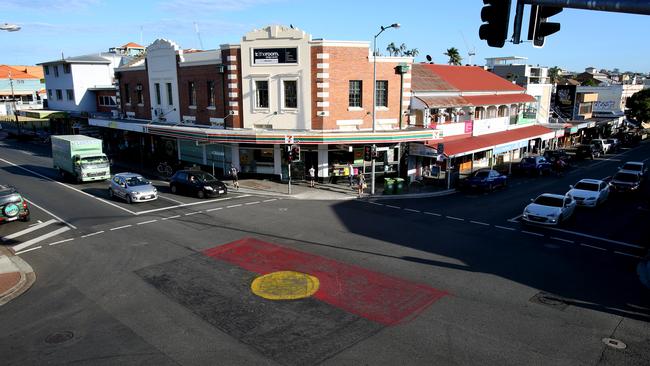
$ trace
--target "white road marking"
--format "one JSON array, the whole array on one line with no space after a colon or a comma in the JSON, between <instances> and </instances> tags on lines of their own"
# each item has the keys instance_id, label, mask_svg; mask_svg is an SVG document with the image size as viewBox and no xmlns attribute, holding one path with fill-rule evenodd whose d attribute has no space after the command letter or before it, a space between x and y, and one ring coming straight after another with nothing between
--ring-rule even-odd
<instances>
[{"instance_id":1,"label":"white road marking","mask_svg":"<svg viewBox=\"0 0 650 366\"><path fill-rule=\"evenodd\" d=\"M426 212L425 210L424 214L434 216L440 217L443 215L436 213L430 212Z\"/></svg>"},{"instance_id":2,"label":"white road marking","mask_svg":"<svg viewBox=\"0 0 650 366\"><path fill-rule=\"evenodd\" d=\"M494 227L499 229L510 230L508 231L513 231L517 230L515 228L507 227L496 225Z\"/></svg>"},{"instance_id":3,"label":"white road marking","mask_svg":"<svg viewBox=\"0 0 650 366\"><path fill-rule=\"evenodd\" d=\"M258 201L253 202L245 203L245 205L252 205L261 203Z\"/></svg>"},{"instance_id":4,"label":"white road marking","mask_svg":"<svg viewBox=\"0 0 650 366\"><path fill-rule=\"evenodd\" d=\"M97 235L104 233L103 229L102 231L95 232L90 234L82 235L81 238L85 238Z\"/></svg>"},{"instance_id":5,"label":"white road marking","mask_svg":"<svg viewBox=\"0 0 650 366\"><path fill-rule=\"evenodd\" d=\"M222 207L216 207L218 208L214 208L206 210L206 212L210 212L218 210L222 210L224 208Z\"/></svg>"},{"instance_id":6,"label":"white road marking","mask_svg":"<svg viewBox=\"0 0 650 366\"><path fill-rule=\"evenodd\" d=\"M133 226L129 224L129 225L120 226L120 227L111 228L110 231L113 231L122 229L127 228Z\"/></svg>"},{"instance_id":7,"label":"white road marking","mask_svg":"<svg viewBox=\"0 0 650 366\"><path fill-rule=\"evenodd\" d=\"M162 220L166 220L178 218L181 216L179 215L173 215L175 216L171 216L163 218L162 219Z\"/></svg>"},{"instance_id":8,"label":"white road marking","mask_svg":"<svg viewBox=\"0 0 650 366\"><path fill-rule=\"evenodd\" d=\"M375 202L372 202L368 201L368 203L379 206L384 206L384 204Z\"/></svg>"},{"instance_id":9,"label":"white road marking","mask_svg":"<svg viewBox=\"0 0 650 366\"><path fill-rule=\"evenodd\" d=\"M519 222L519 220L523 215L524 214L520 214L507 220L509 222Z\"/></svg>"},{"instance_id":10,"label":"white road marking","mask_svg":"<svg viewBox=\"0 0 650 366\"><path fill-rule=\"evenodd\" d=\"M543 234L538 233L522 230L521 231L521 232L527 234L537 236L543 237L545 235Z\"/></svg>"},{"instance_id":11,"label":"white road marking","mask_svg":"<svg viewBox=\"0 0 650 366\"><path fill-rule=\"evenodd\" d=\"M32 201L28 199L24 199L31 205L38 208L66 225L72 229L77 229L77 227L69 223L55 215L49 211L40 206L36 204Z\"/></svg>"},{"instance_id":12,"label":"white road marking","mask_svg":"<svg viewBox=\"0 0 650 366\"><path fill-rule=\"evenodd\" d=\"M569 243L576 243L572 240L571 240L555 237L551 236L550 239L561 241Z\"/></svg>"},{"instance_id":13,"label":"white road marking","mask_svg":"<svg viewBox=\"0 0 650 366\"><path fill-rule=\"evenodd\" d=\"M608 250L600 247L598 247L582 243L579 245L583 246L599 250L603 251L607 251Z\"/></svg>"},{"instance_id":14,"label":"white road marking","mask_svg":"<svg viewBox=\"0 0 650 366\"><path fill-rule=\"evenodd\" d=\"M237 205L232 205L226 207L228 208L233 208L242 206L242 204L235 204Z\"/></svg>"},{"instance_id":15,"label":"white road marking","mask_svg":"<svg viewBox=\"0 0 650 366\"><path fill-rule=\"evenodd\" d=\"M21 251L15 252L15 255L19 255L32 251L37 250L42 248L42 246L39 246L32 248Z\"/></svg>"},{"instance_id":16,"label":"white road marking","mask_svg":"<svg viewBox=\"0 0 650 366\"><path fill-rule=\"evenodd\" d=\"M270 202L278 200L274 198L275 199L269 199L262 201L265 202Z\"/></svg>"},{"instance_id":17,"label":"white road marking","mask_svg":"<svg viewBox=\"0 0 650 366\"><path fill-rule=\"evenodd\" d=\"M27 248L35 244L64 232L69 230L71 229L67 227L63 227L56 230L40 236L36 238L32 239L20 244L14 246L11 248L15 251L19 251L25 248Z\"/></svg>"},{"instance_id":18,"label":"white road marking","mask_svg":"<svg viewBox=\"0 0 650 366\"><path fill-rule=\"evenodd\" d=\"M183 216L189 216L202 213L202 211L198 211L194 212L187 213Z\"/></svg>"},{"instance_id":19,"label":"white road marking","mask_svg":"<svg viewBox=\"0 0 650 366\"><path fill-rule=\"evenodd\" d=\"M29 225L29 227L35 226L40 224L43 222L40 220L36 221L38 222Z\"/></svg>"},{"instance_id":20,"label":"white road marking","mask_svg":"<svg viewBox=\"0 0 650 366\"><path fill-rule=\"evenodd\" d=\"M384 205L387 207L397 209L401 209L400 207L391 205Z\"/></svg>"},{"instance_id":21,"label":"white road marking","mask_svg":"<svg viewBox=\"0 0 650 366\"><path fill-rule=\"evenodd\" d=\"M59 182L51 178L18 165L4 159L0 158L0 162L1 161L28 172L34 175L62 186L97 200L114 207L127 212L131 214L136 215L134 211L129 210L118 205L101 198L85 192L81 190L68 185L64 183Z\"/></svg>"},{"instance_id":22,"label":"white road marking","mask_svg":"<svg viewBox=\"0 0 650 366\"><path fill-rule=\"evenodd\" d=\"M482 222L481 222L470 220L470 223L478 224L479 225L490 226L490 224Z\"/></svg>"},{"instance_id":23,"label":"white road marking","mask_svg":"<svg viewBox=\"0 0 650 366\"><path fill-rule=\"evenodd\" d=\"M417 213L420 213L421 211L413 209L407 208L403 209L406 211Z\"/></svg>"},{"instance_id":24,"label":"white road marking","mask_svg":"<svg viewBox=\"0 0 650 366\"><path fill-rule=\"evenodd\" d=\"M614 253L619 254L625 256L632 257L638 259L645 259L642 257L630 254L617 251L614 251Z\"/></svg>"},{"instance_id":25,"label":"white road marking","mask_svg":"<svg viewBox=\"0 0 650 366\"><path fill-rule=\"evenodd\" d=\"M66 239L54 242L49 244L51 246L57 245L67 242L73 241L75 239L73 238L68 238L70 239Z\"/></svg>"},{"instance_id":26,"label":"white road marking","mask_svg":"<svg viewBox=\"0 0 650 366\"><path fill-rule=\"evenodd\" d=\"M175 203L180 204L184 204L184 202L170 198L166 196L162 195L159 192L158 197Z\"/></svg>"},{"instance_id":27,"label":"white road marking","mask_svg":"<svg viewBox=\"0 0 650 366\"><path fill-rule=\"evenodd\" d=\"M638 245L627 243L620 241L604 238L591 235L558 228L547 228L547 229L575 235L585 237L602 241L610 243L638 249L644 249L643 247Z\"/></svg>"},{"instance_id":28,"label":"white road marking","mask_svg":"<svg viewBox=\"0 0 650 366\"><path fill-rule=\"evenodd\" d=\"M446 216L446 218L459 221L465 221L465 219L451 216Z\"/></svg>"},{"instance_id":29,"label":"white road marking","mask_svg":"<svg viewBox=\"0 0 650 366\"><path fill-rule=\"evenodd\" d=\"M159 221L156 219L152 220L150 220L142 222L137 223L137 225L142 225L151 223Z\"/></svg>"},{"instance_id":30,"label":"white road marking","mask_svg":"<svg viewBox=\"0 0 650 366\"><path fill-rule=\"evenodd\" d=\"M40 224L39 224L6 236L0 238L1 241L5 241L16 238L34 231L38 230L51 224L57 222L56 220L52 219Z\"/></svg>"},{"instance_id":31,"label":"white road marking","mask_svg":"<svg viewBox=\"0 0 650 366\"><path fill-rule=\"evenodd\" d=\"M184 204L166 207L137 212L135 215L141 215L149 213L162 211L185 207L210 203L214 202L218 202L232 199L237 198L242 198L252 196L250 195L240 195L242 196L231 197L202 201Z\"/></svg>"}]
</instances>

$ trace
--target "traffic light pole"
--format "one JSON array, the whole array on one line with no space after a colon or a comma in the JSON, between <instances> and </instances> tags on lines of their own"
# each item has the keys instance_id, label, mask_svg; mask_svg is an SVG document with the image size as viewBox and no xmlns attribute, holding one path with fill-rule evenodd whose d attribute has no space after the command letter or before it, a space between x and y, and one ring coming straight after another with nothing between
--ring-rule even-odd
<instances>
[{"instance_id":1,"label":"traffic light pole","mask_svg":"<svg viewBox=\"0 0 650 366\"><path fill-rule=\"evenodd\" d=\"M371 183L371 195L374 195L375 193L375 157L373 154L372 158L372 162L371 175L372 176ZM375 148L376 150L376 147L373 143L373 152Z\"/></svg>"},{"instance_id":2,"label":"traffic light pole","mask_svg":"<svg viewBox=\"0 0 650 366\"><path fill-rule=\"evenodd\" d=\"M628 0L600 0L596 1L592 0L519 0L522 4L527 4L543 6L591 10L640 14L650 15L650 3L646 1Z\"/></svg>"},{"instance_id":3,"label":"traffic light pole","mask_svg":"<svg viewBox=\"0 0 650 366\"><path fill-rule=\"evenodd\" d=\"M290 196L291 192L291 163L288 163L288 193Z\"/></svg>"}]
</instances>

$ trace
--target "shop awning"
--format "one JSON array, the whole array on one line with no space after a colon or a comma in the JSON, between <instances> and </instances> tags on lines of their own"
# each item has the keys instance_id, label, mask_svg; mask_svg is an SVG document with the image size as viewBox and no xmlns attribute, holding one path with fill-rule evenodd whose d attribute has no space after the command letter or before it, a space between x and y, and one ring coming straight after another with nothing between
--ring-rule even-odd
<instances>
[{"instance_id":1,"label":"shop awning","mask_svg":"<svg viewBox=\"0 0 650 366\"><path fill-rule=\"evenodd\" d=\"M460 96L416 96L416 98L420 100L427 105L428 108L445 108L458 107L469 106L470 104L466 99Z\"/></svg>"},{"instance_id":2,"label":"shop awning","mask_svg":"<svg viewBox=\"0 0 650 366\"><path fill-rule=\"evenodd\" d=\"M467 100L470 105L474 106L495 105L504 105L516 103L521 103L536 102L535 98L527 94L523 94L511 94L489 95L463 96L463 98Z\"/></svg>"},{"instance_id":3,"label":"shop awning","mask_svg":"<svg viewBox=\"0 0 650 366\"><path fill-rule=\"evenodd\" d=\"M507 151L521 147L519 143L525 143L531 139L543 137L548 134L553 133L553 130L542 126L531 126L507 131L477 136L468 137L449 141L443 139L445 155L450 157L466 155L476 152L497 148L497 150ZM426 144L436 146L441 141L431 141Z\"/></svg>"}]
</instances>

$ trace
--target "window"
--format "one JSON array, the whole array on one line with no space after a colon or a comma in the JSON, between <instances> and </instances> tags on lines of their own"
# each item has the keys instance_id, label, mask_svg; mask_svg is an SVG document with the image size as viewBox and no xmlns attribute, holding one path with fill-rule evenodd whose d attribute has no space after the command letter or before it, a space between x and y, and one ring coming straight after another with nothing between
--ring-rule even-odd
<instances>
[{"instance_id":1,"label":"window","mask_svg":"<svg viewBox=\"0 0 650 366\"><path fill-rule=\"evenodd\" d=\"M255 80L255 95L256 99L255 104L256 108L269 108L268 80Z\"/></svg>"},{"instance_id":2,"label":"window","mask_svg":"<svg viewBox=\"0 0 650 366\"><path fill-rule=\"evenodd\" d=\"M68 89L67 88L66 93L67 100L74 100L74 91L72 89Z\"/></svg>"},{"instance_id":3,"label":"window","mask_svg":"<svg viewBox=\"0 0 650 366\"><path fill-rule=\"evenodd\" d=\"M580 115L592 113L592 111L593 103L589 102L591 103L580 103L579 108L579 113Z\"/></svg>"},{"instance_id":4,"label":"window","mask_svg":"<svg viewBox=\"0 0 650 366\"><path fill-rule=\"evenodd\" d=\"M44 73L47 75L49 75L49 67L48 65L44 65L43 67L44 69Z\"/></svg>"},{"instance_id":5,"label":"window","mask_svg":"<svg viewBox=\"0 0 650 366\"><path fill-rule=\"evenodd\" d=\"M297 108L298 103L297 102L297 80L283 80L284 92L284 108Z\"/></svg>"},{"instance_id":6,"label":"window","mask_svg":"<svg viewBox=\"0 0 650 366\"><path fill-rule=\"evenodd\" d=\"M349 80L349 107L362 107L362 80Z\"/></svg>"},{"instance_id":7,"label":"window","mask_svg":"<svg viewBox=\"0 0 650 366\"><path fill-rule=\"evenodd\" d=\"M140 82L136 85L136 89L137 103L140 105L144 104L143 93L143 86Z\"/></svg>"},{"instance_id":8,"label":"window","mask_svg":"<svg viewBox=\"0 0 650 366\"><path fill-rule=\"evenodd\" d=\"M159 83L155 83L155 88L156 104L159 105L161 104L161 98L160 85Z\"/></svg>"},{"instance_id":9,"label":"window","mask_svg":"<svg viewBox=\"0 0 650 366\"><path fill-rule=\"evenodd\" d=\"M475 110L474 115L474 119L478 120L483 119L484 112L484 108L482 107L477 107Z\"/></svg>"},{"instance_id":10,"label":"window","mask_svg":"<svg viewBox=\"0 0 650 366\"><path fill-rule=\"evenodd\" d=\"M189 104L191 106L196 106L196 87L194 82L193 81L189 81L191 82L188 82Z\"/></svg>"},{"instance_id":11,"label":"window","mask_svg":"<svg viewBox=\"0 0 650 366\"><path fill-rule=\"evenodd\" d=\"M212 107L215 106L215 85L214 81L208 81L207 84L208 102L208 106Z\"/></svg>"},{"instance_id":12,"label":"window","mask_svg":"<svg viewBox=\"0 0 650 366\"><path fill-rule=\"evenodd\" d=\"M55 77L59 77L58 65L53 65L53 69Z\"/></svg>"},{"instance_id":13,"label":"window","mask_svg":"<svg viewBox=\"0 0 650 366\"><path fill-rule=\"evenodd\" d=\"M52 89L48 89L48 98L49 98L51 99L53 95Z\"/></svg>"},{"instance_id":14,"label":"window","mask_svg":"<svg viewBox=\"0 0 650 366\"><path fill-rule=\"evenodd\" d=\"M116 104L116 97L114 96L98 96L98 105L101 106L109 107L117 105Z\"/></svg>"},{"instance_id":15,"label":"window","mask_svg":"<svg viewBox=\"0 0 650 366\"><path fill-rule=\"evenodd\" d=\"M70 74L71 70L71 68L70 64L65 64L64 63L63 68L65 74Z\"/></svg>"},{"instance_id":16,"label":"window","mask_svg":"<svg viewBox=\"0 0 650 366\"><path fill-rule=\"evenodd\" d=\"M126 104L130 104L131 102L130 90L129 85L127 82L125 85L124 83L124 99Z\"/></svg>"},{"instance_id":17,"label":"window","mask_svg":"<svg viewBox=\"0 0 650 366\"><path fill-rule=\"evenodd\" d=\"M56 98L57 100L61 100L63 99L62 96L62 90L60 89L56 89Z\"/></svg>"},{"instance_id":18,"label":"window","mask_svg":"<svg viewBox=\"0 0 650 366\"><path fill-rule=\"evenodd\" d=\"M173 105L172 87L172 84L170 83L166 83L167 95L168 105Z\"/></svg>"},{"instance_id":19,"label":"window","mask_svg":"<svg viewBox=\"0 0 650 366\"><path fill-rule=\"evenodd\" d=\"M379 80L377 81L376 82L376 106L381 107L388 107L388 81L384 80Z\"/></svg>"}]
</instances>

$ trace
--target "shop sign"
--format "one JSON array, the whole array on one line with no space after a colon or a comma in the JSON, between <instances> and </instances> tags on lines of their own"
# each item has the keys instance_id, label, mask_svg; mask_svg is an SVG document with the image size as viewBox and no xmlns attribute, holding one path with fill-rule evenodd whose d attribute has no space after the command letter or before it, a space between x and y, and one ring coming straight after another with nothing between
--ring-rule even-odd
<instances>
[{"instance_id":1,"label":"shop sign","mask_svg":"<svg viewBox=\"0 0 650 366\"><path fill-rule=\"evenodd\" d=\"M414 156L435 157L437 156L437 152L436 149L426 146L422 144L414 143L409 143L409 154Z\"/></svg>"},{"instance_id":2,"label":"shop sign","mask_svg":"<svg viewBox=\"0 0 650 366\"><path fill-rule=\"evenodd\" d=\"M298 64L298 50L295 46L294 48L261 48L253 50L253 64L258 65L281 64Z\"/></svg>"},{"instance_id":3,"label":"shop sign","mask_svg":"<svg viewBox=\"0 0 650 366\"><path fill-rule=\"evenodd\" d=\"M470 121L466 121L465 124L464 133L472 133L473 129L473 120L468 120Z\"/></svg>"}]
</instances>

